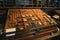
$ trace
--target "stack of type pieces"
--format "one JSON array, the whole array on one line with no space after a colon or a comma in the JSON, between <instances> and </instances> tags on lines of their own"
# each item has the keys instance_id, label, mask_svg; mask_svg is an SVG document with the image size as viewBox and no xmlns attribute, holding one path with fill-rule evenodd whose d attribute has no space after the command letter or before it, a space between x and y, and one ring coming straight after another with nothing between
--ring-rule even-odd
<instances>
[{"instance_id":1,"label":"stack of type pieces","mask_svg":"<svg viewBox=\"0 0 60 40\"><path fill-rule=\"evenodd\" d=\"M39 36L50 35L51 33L55 33L60 29L56 26L53 26L57 24L52 18L40 9L9 9L8 12L7 18L5 26L5 27L4 31L5 29L4 33L5 31L5 36L8 37L13 36L17 37L18 35L21 39L24 38L28 38L31 37L29 38L33 37L37 37L34 35L41 35Z\"/></svg>"}]
</instances>

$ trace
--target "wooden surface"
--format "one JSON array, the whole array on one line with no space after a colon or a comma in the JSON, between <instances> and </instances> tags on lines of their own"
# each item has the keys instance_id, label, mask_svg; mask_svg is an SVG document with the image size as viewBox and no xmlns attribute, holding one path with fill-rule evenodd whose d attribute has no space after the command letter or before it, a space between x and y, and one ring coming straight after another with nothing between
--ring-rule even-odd
<instances>
[{"instance_id":1,"label":"wooden surface","mask_svg":"<svg viewBox=\"0 0 60 40\"><path fill-rule=\"evenodd\" d=\"M41 9L10 9L8 10L8 16L7 16L6 24L5 24L5 34L7 29L10 29L11 30L11 28L18 28L19 29L19 32L18 33L22 31L27 32L27 33L25 33L22 35L24 37L18 38L18 40L27 40L27 39L33 40L34 38L38 38L42 36L50 35L50 33L57 31L57 29L58 27L57 26L54 26L54 27L49 27L49 25L54 25L57 24L49 15L46 14L45 12L42 11ZM40 32L37 36L35 36L33 34L36 28L37 29L37 28L42 28L42 30ZM49 28L46 28L46 27L49 27ZM46 29L43 29L43 28L46 28ZM17 40L16 38L15 40ZM31 26L31 25L33 25ZM18 25L18 26L17 26ZM32 26L33 26L33 27Z\"/></svg>"}]
</instances>

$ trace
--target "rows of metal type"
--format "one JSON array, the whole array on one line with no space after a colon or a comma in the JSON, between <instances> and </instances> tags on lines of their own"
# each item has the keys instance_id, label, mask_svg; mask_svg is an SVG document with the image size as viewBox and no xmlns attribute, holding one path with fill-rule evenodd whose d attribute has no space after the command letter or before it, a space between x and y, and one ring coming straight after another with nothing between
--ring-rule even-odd
<instances>
[{"instance_id":1,"label":"rows of metal type","mask_svg":"<svg viewBox=\"0 0 60 40\"><path fill-rule=\"evenodd\" d=\"M5 34L6 37L15 36L17 38L18 35L20 38L26 38L31 37L29 38L34 37L31 35L40 35L40 36L44 35L42 36L50 34L49 35L52 33L57 33L55 32L59 31L59 29L56 25L57 23L48 15L40 9L9 9L8 12L7 19L5 25L5 30L4 28L5 32L4 30ZM55 25L55 26L54 27L54 25Z\"/></svg>"}]
</instances>

